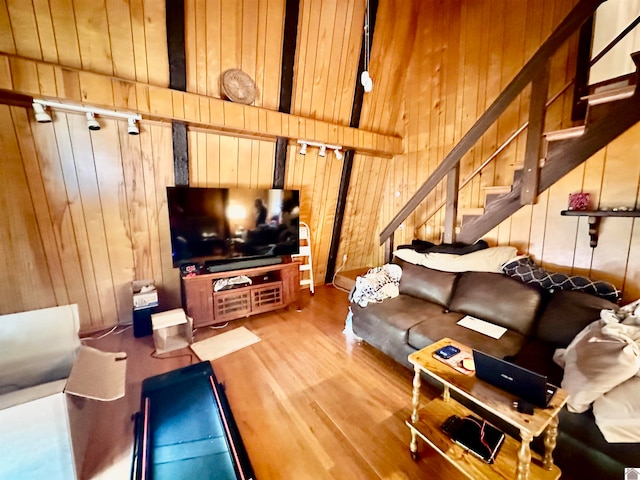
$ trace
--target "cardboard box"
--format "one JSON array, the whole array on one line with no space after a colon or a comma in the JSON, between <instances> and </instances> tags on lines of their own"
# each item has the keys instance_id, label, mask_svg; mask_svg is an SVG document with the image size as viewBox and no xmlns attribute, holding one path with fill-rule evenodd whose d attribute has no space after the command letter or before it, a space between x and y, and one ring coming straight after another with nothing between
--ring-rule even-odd
<instances>
[{"instance_id":1,"label":"cardboard box","mask_svg":"<svg viewBox=\"0 0 640 480\"><path fill-rule=\"evenodd\" d=\"M3 460L0 464L0 478L41 479L78 479L81 475L87 444L95 419L95 411L98 401L114 400L125 395L126 353L107 353L81 345L78 337L79 321L77 304L22 313L0 316L0 382L0 449L3 453Z\"/></svg>"},{"instance_id":2,"label":"cardboard box","mask_svg":"<svg viewBox=\"0 0 640 480\"><path fill-rule=\"evenodd\" d=\"M186 315L183 309L179 308L151 315L154 345L158 354L164 353L189 346L193 343L193 322L191 318Z\"/></svg>"},{"instance_id":3,"label":"cardboard box","mask_svg":"<svg viewBox=\"0 0 640 480\"><path fill-rule=\"evenodd\" d=\"M132 282L134 310L158 306L158 293L154 284L154 280L137 280Z\"/></svg>"}]
</instances>

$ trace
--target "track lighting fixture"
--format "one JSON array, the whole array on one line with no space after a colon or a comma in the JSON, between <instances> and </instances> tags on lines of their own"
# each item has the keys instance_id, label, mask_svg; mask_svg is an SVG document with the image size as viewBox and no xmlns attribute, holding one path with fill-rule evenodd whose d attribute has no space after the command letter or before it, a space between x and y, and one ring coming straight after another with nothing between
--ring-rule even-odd
<instances>
[{"instance_id":1,"label":"track lighting fixture","mask_svg":"<svg viewBox=\"0 0 640 480\"><path fill-rule=\"evenodd\" d=\"M335 155L337 160L341 160L343 157L342 151L341 153L342 146L321 143L308 140L297 140L297 143L301 145L299 153L304 156L307 152L307 148L310 146L319 148L318 156L322 157L326 157L326 150L329 149L334 150Z\"/></svg>"},{"instance_id":2,"label":"track lighting fixture","mask_svg":"<svg viewBox=\"0 0 640 480\"><path fill-rule=\"evenodd\" d=\"M92 112L86 112L87 125L89 129L89 130L96 131L100 130L100 125L96 119L95 118L95 114Z\"/></svg>"},{"instance_id":3,"label":"track lighting fixture","mask_svg":"<svg viewBox=\"0 0 640 480\"><path fill-rule=\"evenodd\" d=\"M114 118L127 119L128 123L127 131L131 135L138 135L140 132L137 122L142 119L141 115L133 113L127 113L98 108L85 107L81 105L67 104L47 100L33 99L33 106L37 121L42 123L51 122L51 116L46 112L47 108L53 110L53 109L70 112L77 112L84 113L86 116L88 129L95 131L100 130L100 125L94 116L98 115L107 118Z\"/></svg>"},{"instance_id":4,"label":"track lighting fixture","mask_svg":"<svg viewBox=\"0 0 640 480\"><path fill-rule=\"evenodd\" d=\"M34 102L33 107L35 114L36 121L40 123L50 123L52 120L51 116L46 112L45 106L38 103Z\"/></svg>"},{"instance_id":5,"label":"track lighting fixture","mask_svg":"<svg viewBox=\"0 0 640 480\"><path fill-rule=\"evenodd\" d=\"M129 135L139 135L140 132L138 126L137 127L137 122L135 118L129 117L128 120L128 128L127 130Z\"/></svg>"}]
</instances>

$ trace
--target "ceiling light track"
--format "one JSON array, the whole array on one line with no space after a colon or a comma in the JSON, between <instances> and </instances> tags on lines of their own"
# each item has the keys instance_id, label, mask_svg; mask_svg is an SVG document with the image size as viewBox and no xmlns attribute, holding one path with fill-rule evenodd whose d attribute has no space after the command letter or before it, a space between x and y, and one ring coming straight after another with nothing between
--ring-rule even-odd
<instances>
[{"instance_id":1,"label":"ceiling light track","mask_svg":"<svg viewBox=\"0 0 640 480\"><path fill-rule=\"evenodd\" d=\"M100 130L100 125L96 118L96 115L103 117L127 119L128 123L127 131L131 135L138 135L140 132L137 122L141 120L142 116L135 113L121 112L105 109L72 104L66 104L58 102L39 99L34 99L33 104L36 120L40 123L48 123L52 121L51 115L46 110L58 110L62 111L84 113L87 119L87 125L90 130L95 131Z\"/></svg>"},{"instance_id":2,"label":"ceiling light track","mask_svg":"<svg viewBox=\"0 0 640 480\"><path fill-rule=\"evenodd\" d=\"M301 145L299 152L300 155L306 155L308 147L318 147L320 150L318 154L321 157L325 157L327 149L333 150L337 160L341 160L343 157L342 151L341 153L342 146L329 144L307 140L303 140L301 139L296 142Z\"/></svg>"}]
</instances>

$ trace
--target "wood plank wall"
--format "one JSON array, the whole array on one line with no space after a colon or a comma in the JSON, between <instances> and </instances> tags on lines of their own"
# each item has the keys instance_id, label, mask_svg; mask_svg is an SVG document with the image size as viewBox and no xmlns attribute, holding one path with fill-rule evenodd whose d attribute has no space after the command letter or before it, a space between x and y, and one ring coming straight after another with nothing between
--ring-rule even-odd
<instances>
[{"instance_id":1,"label":"wood plank wall","mask_svg":"<svg viewBox=\"0 0 640 480\"><path fill-rule=\"evenodd\" d=\"M413 52L408 65L403 97L403 124L398 132L404 138L406 154L394 157L384 191L378 233L387 224L461 137L467 131L547 37L575 3L557 0L512 2L488 0L480 2L450 1L446 2L428 1L420 2ZM537 205L524 208L484 237L493 245L514 245L549 270L586 275L611 281L624 290L625 301L640 297L640 273L637 266L640 238L637 220L607 218L602 222L600 243L596 249L590 249L585 219L561 217L559 211L566 208L569 193L583 190L592 193L596 207L638 206L639 163L627 154L639 147L640 127L635 127L539 197ZM527 120L529 93L528 88L465 157L461 165L462 180L493 153L497 147ZM511 185L514 165L522 161L526 135L521 135L499 157L461 192L460 208L483 207L484 197L483 186ZM416 211L395 234L395 245L405 244L416 238L439 242L443 220L442 210L425 224L426 214L445 197L442 184ZM573 78L577 44L574 38L554 56L551 66L550 97L561 90ZM545 131L569 127L570 98L568 94L560 97L547 112Z\"/></svg>"},{"instance_id":2,"label":"wood plank wall","mask_svg":"<svg viewBox=\"0 0 640 480\"><path fill-rule=\"evenodd\" d=\"M185 5L185 44L187 71L187 91L222 99L220 84L221 74L228 69L241 69L255 81L257 90L255 105L277 111L280 88L280 68L285 8L286 0L254 0L248 1L226 0L186 0Z\"/></svg>"},{"instance_id":3,"label":"wood plank wall","mask_svg":"<svg viewBox=\"0 0 640 480\"><path fill-rule=\"evenodd\" d=\"M109 75L159 86L168 86L169 81L164 1L131 0L124 2L117 0L98 2L87 0L60 0L27 2L20 0L0 0L0 51L18 56Z\"/></svg>"},{"instance_id":4,"label":"wood plank wall","mask_svg":"<svg viewBox=\"0 0 640 480\"><path fill-rule=\"evenodd\" d=\"M1 69L5 77L2 87L39 95L91 103L128 109L142 109L151 115L183 109L182 100L167 91L145 85L168 86L164 1L133 0L124 4L110 0L100 5L84 0L45 2L19 2L15 0L0 0L0 52L12 55ZM138 247L146 237L167 242L166 224L142 228L137 213L126 223L121 212L129 210L128 202L139 198L128 190L133 187L115 175L100 193L100 201L89 210L118 237L112 248L118 249L118 255L98 255L103 263L96 281L69 273L66 263L49 265L36 290L22 276L10 278L23 295L2 294L1 313L75 301L82 305L83 330L87 331L130 320L129 299L120 290L133 279L151 275L166 292L163 307L175 306L180 291L174 271L168 267L168 249ZM280 120L277 112L285 0L222 0L214 1L188 0L185 4L187 74L188 91L215 99L220 97L220 73L229 68L241 68L254 78L259 89L255 105L264 109L243 120L271 131ZM292 112L310 119L293 126L283 122L281 134L304 138L343 136L356 135L358 143L375 138L352 129L334 131L330 124L349 125L366 2L362 0L337 1L301 0ZM201 186L269 186L273 175L274 143L268 139L246 139L241 131L222 135L197 128L189 128L191 184ZM342 165L331 153L321 159L314 148L304 157L291 145L285 187L301 189L303 201L302 219L312 227L315 279L323 281ZM369 264L368 256L377 255L373 231L377 222L381 188L389 158L355 155L354 184L347 203L349 225L340 250L352 259ZM114 121L82 143L88 150L76 153L77 146L59 150L56 135L67 137L87 135L85 127L75 124L65 134L59 119L44 141L39 138L46 129L29 118L28 127L35 146L53 151L57 162L75 166L81 157L112 175L110 168L124 169L138 155L122 142L99 141L112 133ZM56 218L46 219L36 246L23 242L32 235L23 235L4 247L10 251L30 250L30 256L42 260L42 252L86 260L96 253L72 228L63 243L51 232L57 232ZM151 123L143 128L139 140L144 161L170 166L170 139L163 127ZM43 204L65 204L66 189L41 189L33 208L16 199L12 200L26 225ZM33 149L16 152L16 160L33 166L27 177L48 178L49 172ZM380 131L395 131L383 126L384 115L398 118L399 102L392 102L373 116ZM202 113L202 99L198 99L201 111L195 122L220 122L214 99ZM114 298L111 309L95 307L96 290ZM157 202L164 187L173 183L171 178L155 178ZM154 212L145 206L139 215L162 217L161 203ZM192 104L184 100L184 115L191 119ZM85 84L105 87L86 95ZM228 104L230 114L239 111L239 105ZM108 254L104 241L94 247ZM394 26L387 28L387 38L392 38ZM376 80L378 88L387 90L383 81ZM78 68L82 73L66 70L58 67ZM39 291L38 296L27 296L28 291ZM11 140L2 136L2 148ZM35 65L26 60L49 62ZM119 80L139 82L134 85Z\"/></svg>"},{"instance_id":5,"label":"wood plank wall","mask_svg":"<svg viewBox=\"0 0 640 480\"><path fill-rule=\"evenodd\" d=\"M524 207L489 233L485 238L492 244L514 245L522 252L528 254L539 264L549 270L610 281L623 290L623 304L640 298L640 220L632 218L603 218L599 230L598 246L593 249L589 246L587 217L562 217L559 212L567 208L569 194L581 191L590 192L593 208L608 208L621 207L640 208L640 162L629 154L640 149L640 124L637 124L582 165L578 167L540 196L536 205Z\"/></svg>"},{"instance_id":6,"label":"wood plank wall","mask_svg":"<svg viewBox=\"0 0 640 480\"><path fill-rule=\"evenodd\" d=\"M53 125L37 125L25 109L2 107L0 143L10 167L3 170L2 216L3 260L16 268L3 271L0 313L71 302L81 304L84 332L130 320L130 280L151 276L161 288L163 308L179 304L178 272L171 268L164 188L173 184L169 125L145 121L137 139L124 134L123 122L103 119L103 130L89 134L78 115L56 113ZM376 235L496 96L574 3L557 0L510 2L505 0L461 1L410 1L399 8L393 0L380 0L370 68L375 92L365 95L361 125L367 130L404 136L404 154L391 159L356 153L337 265L346 253L348 268L380 264L383 259ZM0 66L3 87L53 97L73 91L75 101L144 106L151 116L154 108L187 110L187 103L163 88L168 84L164 1L156 0L107 1L98 5L87 0L36 2L0 0L0 52L13 56ZM254 77L258 86L258 108L245 120L267 126L277 115L284 0L186 1L186 43L189 92L205 95L217 106L220 73L229 68L241 68ZM366 1L301 0L291 113L306 118L304 135L332 136L335 125L349 125ZM599 248L590 255L581 220L573 220L567 235L549 200L543 200L527 214L518 214L490 234L493 243L514 243L546 264L581 271L605 272L624 264L625 295L637 295L637 227L631 220L605 219ZM192 185L267 186L272 182L274 146L272 139L246 139L240 130L215 133L194 127L189 130ZM302 220L311 225L316 280L324 277L342 163L330 153L322 159L312 147L304 157L291 144L284 187L302 190ZM616 178L623 162L623 153L627 147L611 147L576 174L603 202L622 202L612 187L622 180L626 192L638 187L633 175ZM466 169L473 168L526 117L527 92L463 161ZM497 163L462 192L468 207L481 204L481 186L506 182L524 144L520 138ZM424 216L436 199L429 199L404 226L395 243L438 236L441 217L424 225ZM552 89L560 88L570 73L572 45L554 58ZM562 260L558 231L577 242L575 259L569 266ZM567 104L563 99L548 117L548 129L563 125ZM112 86L101 96L82 97L81 83ZM621 248L608 229L618 222L630 229ZM124 87L152 93L140 98L124 97ZM572 182L557 194L558 206L568 192L581 189ZM282 125L284 134L303 135L290 125ZM347 129L361 140L375 137ZM241 107L225 102L232 113ZM50 62L35 65L24 59ZM134 85L113 78L139 82Z\"/></svg>"},{"instance_id":7,"label":"wood plank wall","mask_svg":"<svg viewBox=\"0 0 640 480\"><path fill-rule=\"evenodd\" d=\"M174 183L171 144L171 129L166 125L143 123L140 136L127 135L127 122L100 118L101 130L93 132L88 131L84 115L55 112L53 123L41 124L33 121L32 114L23 108L0 106L0 143L6 155L1 175L3 220L0 224L3 264L11 267L2 269L0 311L13 312L71 303L79 304L82 331L98 330L116 323L130 323L132 319L132 301L131 280L153 279L158 287L161 304L169 309L180 305L179 274L172 268L165 186Z\"/></svg>"}]
</instances>

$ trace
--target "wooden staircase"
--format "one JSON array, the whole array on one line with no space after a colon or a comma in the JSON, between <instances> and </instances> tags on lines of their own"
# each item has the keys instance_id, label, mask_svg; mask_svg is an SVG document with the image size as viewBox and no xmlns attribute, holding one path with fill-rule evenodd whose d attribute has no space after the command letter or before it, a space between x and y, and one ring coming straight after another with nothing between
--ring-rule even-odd
<instances>
[{"instance_id":1,"label":"wooden staircase","mask_svg":"<svg viewBox=\"0 0 640 480\"><path fill-rule=\"evenodd\" d=\"M640 52L632 55L636 68L632 84L626 79L616 79L615 84L603 86L581 99L587 106L584 124L560 131L544 132L545 114L548 105L563 94L564 89L547 103L550 71L550 59L562 44L592 15L603 0L580 0L558 27L444 159L380 234L380 245L385 244L385 258L391 259L395 231L441 182L446 181L446 198L433 210L428 213L426 221L441 208L444 208L445 217L443 241L475 242L525 205L534 203L538 195L544 191L640 120L640 95L636 87L640 73ZM488 187L485 191L485 206L481 209L458 209L458 192L477 174L501 152L505 145L527 129L525 158L522 167L514 172L514 180L512 186ZM531 85L529 120L514 133L511 138L465 180L460 182L460 162L463 157L525 88Z\"/></svg>"},{"instance_id":2,"label":"wooden staircase","mask_svg":"<svg viewBox=\"0 0 640 480\"><path fill-rule=\"evenodd\" d=\"M537 194L542 193L569 172L592 156L598 151L640 120L640 97L635 86L623 88L595 94L587 99L589 103L585 125L544 134L544 158L540 160L539 180ZM457 238L460 242L473 243L522 207L520 200L523 186L522 177L522 169L517 169L514 173L514 182L509 192L503 193L492 198L487 197L485 207L479 215L465 215ZM640 54L633 54L637 67L640 62Z\"/></svg>"}]
</instances>

